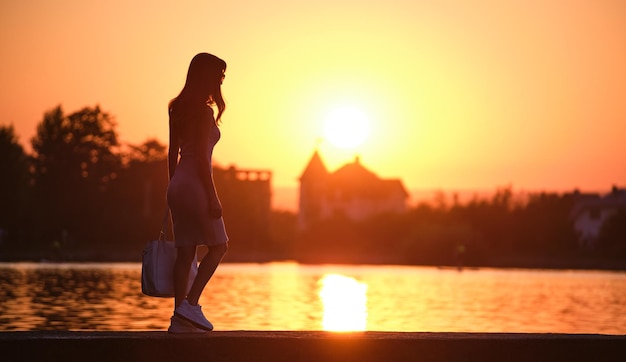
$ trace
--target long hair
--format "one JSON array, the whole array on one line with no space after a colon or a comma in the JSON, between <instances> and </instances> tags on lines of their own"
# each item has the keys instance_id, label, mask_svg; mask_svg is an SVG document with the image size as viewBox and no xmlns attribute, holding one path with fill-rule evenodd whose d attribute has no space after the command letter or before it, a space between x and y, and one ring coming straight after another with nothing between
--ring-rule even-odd
<instances>
[{"instance_id":1,"label":"long hair","mask_svg":"<svg viewBox=\"0 0 626 362\"><path fill-rule=\"evenodd\" d=\"M223 60L211 54L205 53L198 53L192 60L189 67L184 87L178 96L170 101L169 106L170 113L180 107L187 108L192 112L208 105L215 105L218 110L217 116L215 119L218 124L225 109L225 102L221 90L221 85L226 68L226 62Z\"/></svg>"}]
</instances>

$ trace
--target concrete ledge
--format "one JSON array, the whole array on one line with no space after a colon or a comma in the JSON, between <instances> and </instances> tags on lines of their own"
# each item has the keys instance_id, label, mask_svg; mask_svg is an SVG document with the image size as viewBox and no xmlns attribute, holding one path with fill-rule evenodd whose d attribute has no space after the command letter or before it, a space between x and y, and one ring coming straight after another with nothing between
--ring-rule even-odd
<instances>
[{"instance_id":1,"label":"concrete ledge","mask_svg":"<svg viewBox=\"0 0 626 362\"><path fill-rule=\"evenodd\" d=\"M289 331L235 331L213 332L201 335L172 335L160 331L148 332L27 331L23 332L0 332L0 361L79 361L83 362L104 361L180 361L184 362L203 361L250 361L267 362L383 361L495 361L502 362L531 361L624 361L626 354L626 336L603 335L554 334L464 333L416 333L370 332L344 333Z\"/></svg>"}]
</instances>

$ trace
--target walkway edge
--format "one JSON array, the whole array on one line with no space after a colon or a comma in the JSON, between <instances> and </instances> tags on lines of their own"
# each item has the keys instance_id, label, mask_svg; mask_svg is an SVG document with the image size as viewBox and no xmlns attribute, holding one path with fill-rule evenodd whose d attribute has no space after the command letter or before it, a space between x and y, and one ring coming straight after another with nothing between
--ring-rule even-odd
<instances>
[{"instance_id":1,"label":"walkway edge","mask_svg":"<svg viewBox=\"0 0 626 362\"><path fill-rule=\"evenodd\" d=\"M551 361L622 361L626 353L626 335L567 334L467 333L428 333L364 332L344 333L293 331L235 331L213 332L202 335L173 335L160 331L136 332L68 331L25 331L21 332L0 332L0 358L4 361L144 361L156 362L165 361L212 361L305 362L340 361L344 362L391 361L479 361L484 362Z\"/></svg>"}]
</instances>

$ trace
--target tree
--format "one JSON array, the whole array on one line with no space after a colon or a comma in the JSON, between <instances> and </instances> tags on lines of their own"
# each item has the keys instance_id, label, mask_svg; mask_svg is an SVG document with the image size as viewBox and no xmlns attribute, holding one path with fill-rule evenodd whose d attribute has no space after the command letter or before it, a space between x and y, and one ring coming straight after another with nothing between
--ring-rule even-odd
<instances>
[{"instance_id":1,"label":"tree","mask_svg":"<svg viewBox=\"0 0 626 362\"><path fill-rule=\"evenodd\" d=\"M38 125L36 136L31 140L34 153L33 174L38 215L37 220L44 228L42 237L54 240L62 239L66 236L78 240L87 240L95 233L104 231L93 225L103 210L98 207L105 199L105 194L112 179L116 178L120 167L120 157L115 151L118 146L118 140L115 128L116 124L110 115L98 107L86 107L68 116L64 115L60 105L45 114L42 122Z\"/></svg>"},{"instance_id":2,"label":"tree","mask_svg":"<svg viewBox=\"0 0 626 362\"><path fill-rule=\"evenodd\" d=\"M614 258L624 258L626 255L626 208L620 208L604 222L600 231L599 240L598 239L600 252Z\"/></svg>"},{"instance_id":3,"label":"tree","mask_svg":"<svg viewBox=\"0 0 626 362\"><path fill-rule=\"evenodd\" d=\"M159 162L163 161L167 159L167 146L159 142L157 139L152 138L148 139L138 146L130 145L130 152L126 157L128 158L127 163L142 163Z\"/></svg>"},{"instance_id":4,"label":"tree","mask_svg":"<svg viewBox=\"0 0 626 362\"><path fill-rule=\"evenodd\" d=\"M524 209L517 210L516 215L517 220L515 237L518 251L540 257L547 257L562 256L575 251L576 247L576 237L570 213L574 205L574 200L572 194L559 195L559 194L543 192L529 195L528 202Z\"/></svg>"},{"instance_id":5,"label":"tree","mask_svg":"<svg viewBox=\"0 0 626 362\"><path fill-rule=\"evenodd\" d=\"M16 239L21 227L20 222L24 214L24 207L27 189L28 189L28 158L19 142L12 125L8 126L0 126L0 169L4 175L0 178L0 235L0 243L5 239Z\"/></svg>"},{"instance_id":6,"label":"tree","mask_svg":"<svg viewBox=\"0 0 626 362\"><path fill-rule=\"evenodd\" d=\"M115 226L111 234L114 241L121 244L116 246L119 249L130 248L141 249L146 241L157 236L160 228L166 206L166 191L168 182L167 171L167 146L154 139L149 139L139 145L129 145L129 151L122 155L124 165L118 177L112 182L108 208L115 211L111 221Z\"/></svg>"}]
</instances>

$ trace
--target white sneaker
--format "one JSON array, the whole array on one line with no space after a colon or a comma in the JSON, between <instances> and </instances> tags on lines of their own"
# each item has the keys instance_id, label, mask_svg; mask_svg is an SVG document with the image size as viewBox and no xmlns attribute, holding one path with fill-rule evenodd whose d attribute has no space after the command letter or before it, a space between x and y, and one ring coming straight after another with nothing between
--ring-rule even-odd
<instances>
[{"instance_id":1,"label":"white sneaker","mask_svg":"<svg viewBox=\"0 0 626 362\"><path fill-rule=\"evenodd\" d=\"M203 333L208 332L204 329L196 328L193 324L175 315L171 317L171 323L168 329L168 333Z\"/></svg>"},{"instance_id":2,"label":"white sneaker","mask_svg":"<svg viewBox=\"0 0 626 362\"><path fill-rule=\"evenodd\" d=\"M213 329L213 325L209 322L203 314L201 308L199 304L194 306L190 305L186 299L175 309L174 314L179 317L189 322L195 326L195 327L210 331Z\"/></svg>"}]
</instances>

